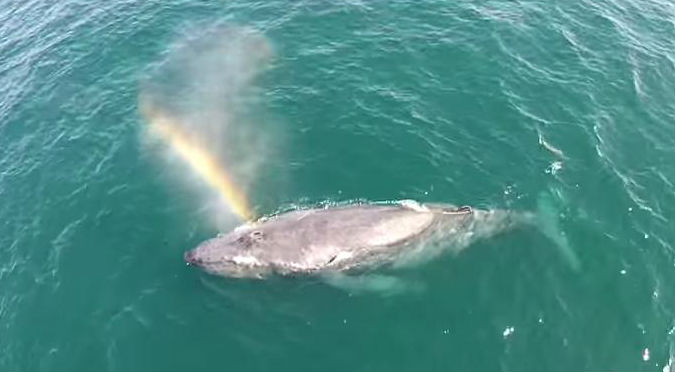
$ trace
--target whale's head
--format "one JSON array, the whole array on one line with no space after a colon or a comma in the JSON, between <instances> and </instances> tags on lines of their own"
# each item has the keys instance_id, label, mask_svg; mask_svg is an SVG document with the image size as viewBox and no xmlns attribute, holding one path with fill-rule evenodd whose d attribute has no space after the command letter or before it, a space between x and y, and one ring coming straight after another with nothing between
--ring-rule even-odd
<instances>
[{"instance_id":1,"label":"whale's head","mask_svg":"<svg viewBox=\"0 0 675 372\"><path fill-rule=\"evenodd\" d=\"M243 278L247 277L254 278L259 278L270 272L270 266L259 256L259 246L263 244L264 235L262 231L248 228L240 228L226 234L204 241L195 248L186 252L183 257L187 263L201 268L209 273L222 276Z\"/></svg>"}]
</instances>

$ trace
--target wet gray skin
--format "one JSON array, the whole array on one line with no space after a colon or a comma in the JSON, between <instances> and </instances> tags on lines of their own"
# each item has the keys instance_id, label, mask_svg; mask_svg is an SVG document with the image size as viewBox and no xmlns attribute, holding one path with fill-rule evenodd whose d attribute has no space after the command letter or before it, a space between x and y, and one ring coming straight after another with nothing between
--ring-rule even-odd
<instances>
[{"instance_id":1,"label":"wet gray skin","mask_svg":"<svg viewBox=\"0 0 675 372\"><path fill-rule=\"evenodd\" d=\"M186 262L199 267L210 273L228 277L240 277L261 278L271 274L290 275L366 269L388 264L392 265L403 264L433 257L446 250L460 250L477 238L493 235L511 225L507 211L482 211L464 207L459 208L448 205L421 205L410 201L398 204L361 204L318 209L309 209L292 211L241 226L229 233L206 241L184 255Z\"/></svg>"}]
</instances>

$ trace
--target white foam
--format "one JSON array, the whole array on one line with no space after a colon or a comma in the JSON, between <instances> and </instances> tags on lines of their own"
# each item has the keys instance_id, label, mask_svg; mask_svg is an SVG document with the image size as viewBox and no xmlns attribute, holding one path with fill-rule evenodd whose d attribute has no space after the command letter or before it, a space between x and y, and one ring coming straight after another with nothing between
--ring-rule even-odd
<instances>
[{"instance_id":1,"label":"white foam","mask_svg":"<svg viewBox=\"0 0 675 372\"><path fill-rule=\"evenodd\" d=\"M340 251L335 257L335 261L339 261L351 258L352 256L353 258L353 253L344 251Z\"/></svg>"},{"instance_id":2,"label":"white foam","mask_svg":"<svg viewBox=\"0 0 675 372\"><path fill-rule=\"evenodd\" d=\"M429 210L427 207L414 200L402 200L398 203L402 206L413 210L419 212L428 212Z\"/></svg>"},{"instance_id":3,"label":"white foam","mask_svg":"<svg viewBox=\"0 0 675 372\"><path fill-rule=\"evenodd\" d=\"M563 162L561 161L554 161L548 166L545 172L548 174L556 175L558 171L562 169L563 167Z\"/></svg>"},{"instance_id":4,"label":"white foam","mask_svg":"<svg viewBox=\"0 0 675 372\"><path fill-rule=\"evenodd\" d=\"M515 327L510 326L512 327L507 327L503 332L503 337L506 338L512 334L515 330Z\"/></svg>"},{"instance_id":5,"label":"white foam","mask_svg":"<svg viewBox=\"0 0 675 372\"><path fill-rule=\"evenodd\" d=\"M234 232L240 232L245 231L251 229L258 224L254 222L249 222L236 227L233 231Z\"/></svg>"}]
</instances>

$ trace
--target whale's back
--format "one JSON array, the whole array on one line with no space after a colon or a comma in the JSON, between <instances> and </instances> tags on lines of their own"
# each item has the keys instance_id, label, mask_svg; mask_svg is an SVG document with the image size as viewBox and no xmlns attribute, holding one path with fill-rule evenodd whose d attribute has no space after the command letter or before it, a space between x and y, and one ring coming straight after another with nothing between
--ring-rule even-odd
<instances>
[{"instance_id":1,"label":"whale's back","mask_svg":"<svg viewBox=\"0 0 675 372\"><path fill-rule=\"evenodd\" d=\"M264 237L255 248L256 256L282 270L286 268L291 271L300 270L314 270L331 265L338 266L349 261L362 261L364 255L372 255L391 249L424 232L434 222L435 214L431 212L418 211L400 206L372 205L357 205L355 206L301 210L280 215L253 227Z\"/></svg>"},{"instance_id":2,"label":"whale's back","mask_svg":"<svg viewBox=\"0 0 675 372\"><path fill-rule=\"evenodd\" d=\"M435 242L446 240L453 245L460 247L466 246L473 236L478 236L481 231L492 232L492 228L475 229L477 215L468 207L456 208L450 205L405 203L398 204L360 204L317 209L299 210L283 213L242 226L229 233L206 241L185 254L186 261L215 274L234 277L262 277L271 273L289 274L298 273L313 273L321 271L341 271L362 268L373 268L384 264L397 262L404 258L425 253L427 247L436 248ZM497 216L496 213L478 213L482 215ZM486 223L491 218L479 218Z\"/></svg>"}]
</instances>

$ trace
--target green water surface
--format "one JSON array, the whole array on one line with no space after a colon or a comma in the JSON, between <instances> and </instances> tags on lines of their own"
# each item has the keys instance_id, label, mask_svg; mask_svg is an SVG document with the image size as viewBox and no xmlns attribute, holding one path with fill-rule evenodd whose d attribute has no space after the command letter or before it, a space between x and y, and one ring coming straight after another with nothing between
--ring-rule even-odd
<instances>
[{"instance_id":1,"label":"green water surface","mask_svg":"<svg viewBox=\"0 0 675 372\"><path fill-rule=\"evenodd\" d=\"M675 9L671 0L487 1L129 1L5 1L0 11L0 370L249 371L614 370L663 370L675 348ZM149 85L178 112L199 87L189 85L195 79L223 87L246 86L223 95L202 93L198 102L231 114L230 126L247 125L241 141L212 136L235 166L255 159L255 170L238 173L258 214L326 202L409 199L531 211L542 193L553 198L561 230L580 261L575 271L542 232L532 228L520 228L400 273L401 278L423 284L423 290L395 295L350 292L311 278L273 278L262 281L231 280L210 276L184 264L181 254L201 241L238 224L230 214L214 221L204 186L176 159L148 143L145 120L138 111L138 97ZM213 69L192 68L194 75L181 74L192 59L181 51L211 36L215 30L247 30L263 37L266 62L248 81L228 80L243 76L247 64L218 63L243 52L224 40Z\"/></svg>"}]
</instances>

